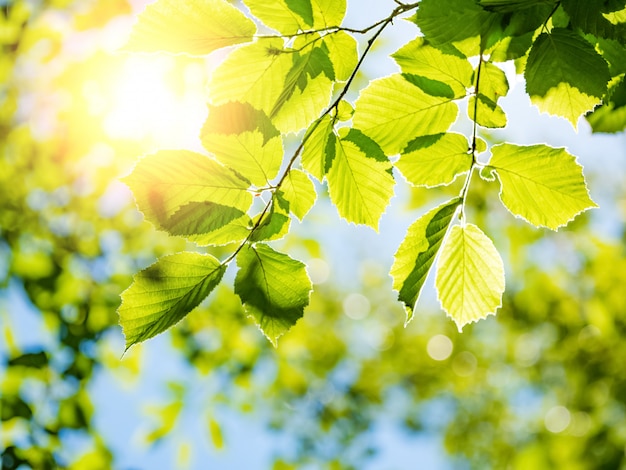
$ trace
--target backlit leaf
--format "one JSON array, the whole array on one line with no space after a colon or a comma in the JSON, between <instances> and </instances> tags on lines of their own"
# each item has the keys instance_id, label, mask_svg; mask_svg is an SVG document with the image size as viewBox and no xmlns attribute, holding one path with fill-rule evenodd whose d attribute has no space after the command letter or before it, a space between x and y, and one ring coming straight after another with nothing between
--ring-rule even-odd
<instances>
[{"instance_id":1,"label":"backlit leaf","mask_svg":"<svg viewBox=\"0 0 626 470\"><path fill-rule=\"evenodd\" d=\"M125 48L129 51L150 52L161 51L173 53L186 53L194 55L206 55L217 49L251 41L256 31L256 26L244 13L224 0L158 0L145 8L132 30L130 38Z\"/></svg>"},{"instance_id":2,"label":"backlit leaf","mask_svg":"<svg viewBox=\"0 0 626 470\"><path fill-rule=\"evenodd\" d=\"M489 168L495 169L501 184L500 198L510 212L537 226L544 226L554 230L566 224L581 212L598 206L590 199L581 167L574 157L561 148L553 148L543 145L521 146L509 144L502 144L493 147Z\"/></svg>"},{"instance_id":3,"label":"backlit leaf","mask_svg":"<svg viewBox=\"0 0 626 470\"><path fill-rule=\"evenodd\" d=\"M237 256L237 264L239 268L235 281L235 292L241 299L246 311L254 320L270 341L276 346L278 338L292 327L302 316L305 308L308 304L312 285L303 263L293 259L287 255L276 251L264 244L245 246Z\"/></svg>"},{"instance_id":4,"label":"backlit leaf","mask_svg":"<svg viewBox=\"0 0 626 470\"><path fill-rule=\"evenodd\" d=\"M329 170L335 157L337 139L334 130L334 122L330 116L326 114L312 131L305 143L301 158L303 168L321 182Z\"/></svg>"},{"instance_id":5,"label":"backlit leaf","mask_svg":"<svg viewBox=\"0 0 626 470\"><path fill-rule=\"evenodd\" d=\"M391 173L391 164L377 144L371 139L356 129L351 129L342 133L342 137L336 143L336 153L327 176L330 198L337 208L340 216L350 222L367 225L377 230L379 221L394 193L395 182Z\"/></svg>"},{"instance_id":6,"label":"backlit leaf","mask_svg":"<svg viewBox=\"0 0 626 470\"><path fill-rule=\"evenodd\" d=\"M594 47L574 32L565 29L555 28L549 33L542 33L535 41L528 56L525 73L526 83L526 90L534 104L542 111L564 117L576 126L579 117L599 104L606 91L610 76L607 63L596 51Z\"/></svg>"},{"instance_id":7,"label":"backlit leaf","mask_svg":"<svg viewBox=\"0 0 626 470\"><path fill-rule=\"evenodd\" d=\"M126 339L126 348L150 338L164 331L178 322L201 303L220 282L226 268L213 256L197 253L183 252L160 258L156 263L136 274L130 287L121 294L122 303L118 310L120 320Z\"/></svg>"},{"instance_id":8,"label":"backlit leaf","mask_svg":"<svg viewBox=\"0 0 626 470\"><path fill-rule=\"evenodd\" d=\"M480 320L491 314L495 314L500 305L505 286L504 266L501 258L491 240L476 226L472 224L453 226L443 245L437 264L436 278L435 282L439 299L444 310L454 320L460 332L465 324Z\"/></svg>"},{"instance_id":9,"label":"backlit leaf","mask_svg":"<svg viewBox=\"0 0 626 470\"><path fill-rule=\"evenodd\" d=\"M273 29L287 35L306 30L312 29L313 25L313 14L311 0L244 0L245 5L249 8L251 13L259 19L266 25Z\"/></svg>"},{"instance_id":10,"label":"backlit leaf","mask_svg":"<svg viewBox=\"0 0 626 470\"><path fill-rule=\"evenodd\" d=\"M472 67L468 60L460 52L450 45L436 48L427 43L424 38L420 37L412 40L397 51L392 56L401 68L403 73L421 76L447 84L452 88L454 97L465 97L466 89L472 86Z\"/></svg>"},{"instance_id":11,"label":"backlit leaf","mask_svg":"<svg viewBox=\"0 0 626 470\"><path fill-rule=\"evenodd\" d=\"M417 137L404 149L400 158L395 164L409 183L418 186L432 187L451 183L459 174L469 171L473 159L469 151L469 145L467 140L463 135L455 133L447 133Z\"/></svg>"},{"instance_id":12,"label":"backlit leaf","mask_svg":"<svg viewBox=\"0 0 626 470\"><path fill-rule=\"evenodd\" d=\"M248 192L249 182L241 178L231 170L210 157L185 150L164 150L142 158L131 173L124 180L132 190L139 209L144 214L145 218L159 228L167 230L171 223L170 219L180 208L189 204L211 202L247 212L252 203L252 195Z\"/></svg>"},{"instance_id":13,"label":"backlit leaf","mask_svg":"<svg viewBox=\"0 0 626 470\"><path fill-rule=\"evenodd\" d=\"M353 119L354 126L376 141L387 155L394 155L404 148L408 142L416 136L442 133L446 132L457 116L458 106L448 98L437 96L431 96L399 74L379 79L373 80L362 92L355 105L355 111Z\"/></svg>"},{"instance_id":14,"label":"backlit leaf","mask_svg":"<svg viewBox=\"0 0 626 470\"><path fill-rule=\"evenodd\" d=\"M506 126L507 120L504 110L494 101L480 93L476 102L476 96L471 96L468 102L468 112L470 119L475 120L478 125L488 128L502 128Z\"/></svg>"},{"instance_id":15,"label":"backlit leaf","mask_svg":"<svg viewBox=\"0 0 626 470\"><path fill-rule=\"evenodd\" d=\"M423 285L438 252L439 248L457 209L461 202L461 198L455 198L430 211L421 217L410 226L403 241L396 252L390 273L393 279L393 287L399 294L398 299L404 303L407 316L405 324L409 323L413 317L414 309L420 295Z\"/></svg>"},{"instance_id":16,"label":"backlit leaf","mask_svg":"<svg viewBox=\"0 0 626 470\"><path fill-rule=\"evenodd\" d=\"M357 41L353 36L343 31L339 31L325 36L322 40L328 51L328 55L332 64L334 71L336 80L341 81L347 80L353 71L356 65L358 60Z\"/></svg>"},{"instance_id":17,"label":"backlit leaf","mask_svg":"<svg viewBox=\"0 0 626 470\"><path fill-rule=\"evenodd\" d=\"M296 169L291 169L285 178L280 188L281 195L289 205L289 211L295 215L301 221L304 217L313 206L317 197L314 184L304 172Z\"/></svg>"}]
</instances>

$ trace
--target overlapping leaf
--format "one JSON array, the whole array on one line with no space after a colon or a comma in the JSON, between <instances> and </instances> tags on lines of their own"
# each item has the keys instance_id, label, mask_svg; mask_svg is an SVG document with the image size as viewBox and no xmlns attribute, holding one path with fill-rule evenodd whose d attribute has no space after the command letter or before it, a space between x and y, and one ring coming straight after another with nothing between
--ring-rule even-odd
<instances>
[{"instance_id":1,"label":"overlapping leaf","mask_svg":"<svg viewBox=\"0 0 626 470\"><path fill-rule=\"evenodd\" d=\"M526 90L534 104L542 111L565 117L575 126L579 117L599 104L606 91L610 76L607 63L587 41L572 31L556 27L549 33L543 33L536 39L529 54L525 72Z\"/></svg>"},{"instance_id":2,"label":"overlapping leaf","mask_svg":"<svg viewBox=\"0 0 626 470\"><path fill-rule=\"evenodd\" d=\"M403 151L401 157L395 164L409 183L418 186L434 187L451 183L459 174L469 171L473 159L469 151L469 145L467 140L463 135L455 133L443 134L429 135L415 138Z\"/></svg>"},{"instance_id":3,"label":"overlapping leaf","mask_svg":"<svg viewBox=\"0 0 626 470\"><path fill-rule=\"evenodd\" d=\"M248 192L249 182L245 180L212 158L189 151L179 150L175 151L161 151L143 158L139 161L131 174L124 179L133 191L139 210L143 212L146 219L159 228L181 235L197 235L200 228L213 231L220 228L222 223L228 224L240 219L232 216L235 212L245 214L252 204L252 195ZM199 212L204 219L200 220Z\"/></svg>"},{"instance_id":4,"label":"overlapping leaf","mask_svg":"<svg viewBox=\"0 0 626 470\"><path fill-rule=\"evenodd\" d=\"M589 196L582 170L574 157L561 148L552 148L544 145L520 146L509 144L502 144L493 147L489 167L496 172L501 184L501 200L510 212L537 226L544 226L554 230L566 224L581 212L597 206Z\"/></svg>"},{"instance_id":5,"label":"overlapping leaf","mask_svg":"<svg viewBox=\"0 0 626 470\"><path fill-rule=\"evenodd\" d=\"M224 0L158 0L146 7L145 11L140 14L125 49L129 51L150 52L161 51L175 53L185 53L193 55L206 55L217 49L251 41L256 31L256 26L245 14Z\"/></svg>"},{"instance_id":6,"label":"overlapping leaf","mask_svg":"<svg viewBox=\"0 0 626 470\"><path fill-rule=\"evenodd\" d=\"M336 143L335 154L327 176L330 198L337 208L340 215L350 222L367 225L377 230L379 221L394 193L395 182L391 172L391 164L378 145L371 139L356 129L351 129L347 132L342 132L341 137Z\"/></svg>"},{"instance_id":7,"label":"overlapping leaf","mask_svg":"<svg viewBox=\"0 0 626 470\"><path fill-rule=\"evenodd\" d=\"M461 198L455 198L428 212L410 226L404 239L396 252L390 273L393 279L393 288L398 291L399 295L398 299L404 303L407 314L406 324L413 318L414 308L419 299L421 290L456 211L461 202Z\"/></svg>"},{"instance_id":8,"label":"overlapping leaf","mask_svg":"<svg viewBox=\"0 0 626 470\"><path fill-rule=\"evenodd\" d=\"M325 115L311 131L305 143L301 158L303 168L321 182L328 172L335 156L337 139L334 130L334 121L329 115Z\"/></svg>"},{"instance_id":9,"label":"overlapping leaf","mask_svg":"<svg viewBox=\"0 0 626 470\"><path fill-rule=\"evenodd\" d=\"M460 332L465 324L480 320L490 314L495 314L497 309L501 304L502 295L505 288L505 280L503 262L491 240L476 226L471 224L460 226L453 226L443 245L437 264L437 272L435 281L439 299L444 310L455 322Z\"/></svg>"},{"instance_id":10,"label":"overlapping leaf","mask_svg":"<svg viewBox=\"0 0 626 470\"><path fill-rule=\"evenodd\" d=\"M177 323L201 303L220 282L226 268L213 256L196 253L184 252L162 257L154 264L135 275L132 285L121 294L122 303L118 310L120 320L126 339L126 348L150 338L164 331Z\"/></svg>"},{"instance_id":11,"label":"overlapping leaf","mask_svg":"<svg viewBox=\"0 0 626 470\"><path fill-rule=\"evenodd\" d=\"M321 0L275 0L271 1L261 0L243 0L252 13L266 25L285 35L291 35L299 31L316 30L340 25L346 13L346 0Z\"/></svg>"},{"instance_id":12,"label":"overlapping leaf","mask_svg":"<svg viewBox=\"0 0 626 470\"><path fill-rule=\"evenodd\" d=\"M509 87L507 79L503 70L493 64L486 62L482 62L480 66L480 72L477 96L471 96L468 105L468 114L471 119L476 121L479 125L489 128L500 128L505 127L507 122L505 113L497 103L500 97L504 96L508 93Z\"/></svg>"},{"instance_id":13,"label":"overlapping leaf","mask_svg":"<svg viewBox=\"0 0 626 470\"><path fill-rule=\"evenodd\" d=\"M436 48L427 43L424 38L419 37L412 40L397 51L392 56L401 68L403 73L420 76L446 84L452 89L452 96L456 98L465 97L466 89L472 86L472 67L466 57L451 45L443 46Z\"/></svg>"},{"instance_id":14,"label":"overlapping leaf","mask_svg":"<svg viewBox=\"0 0 626 470\"><path fill-rule=\"evenodd\" d=\"M353 36L343 31L325 35L322 40L324 45L328 51L328 55L332 63L335 75L335 79L339 81L343 81L347 80L354 70L358 60L357 41Z\"/></svg>"},{"instance_id":15,"label":"overlapping leaf","mask_svg":"<svg viewBox=\"0 0 626 470\"><path fill-rule=\"evenodd\" d=\"M312 285L303 263L293 259L287 255L276 251L264 244L245 246L237 256L237 264L239 268L235 281L235 291L241 299L248 314L253 317L260 328L272 343L276 346L278 338L292 327L302 316L305 308L308 304Z\"/></svg>"},{"instance_id":16,"label":"overlapping leaf","mask_svg":"<svg viewBox=\"0 0 626 470\"><path fill-rule=\"evenodd\" d=\"M291 169L286 176L281 186L280 195L288 204L289 211L295 215L301 221L313 206L316 200L317 196L313 183L305 173L296 169Z\"/></svg>"},{"instance_id":17,"label":"overlapping leaf","mask_svg":"<svg viewBox=\"0 0 626 470\"><path fill-rule=\"evenodd\" d=\"M456 118L458 111L457 105L448 98L440 96L433 96L428 94L401 75L396 74L391 76L372 81L362 92L356 103L353 120L354 126L377 142L387 155L394 155L400 151L416 136L442 133L447 131Z\"/></svg>"}]
</instances>

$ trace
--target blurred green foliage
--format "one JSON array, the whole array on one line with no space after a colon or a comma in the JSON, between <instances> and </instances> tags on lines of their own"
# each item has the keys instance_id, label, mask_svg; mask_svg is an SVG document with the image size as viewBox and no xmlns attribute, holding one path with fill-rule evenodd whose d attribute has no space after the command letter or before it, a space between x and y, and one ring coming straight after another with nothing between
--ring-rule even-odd
<instances>
[{"instance_id":1,"label":"blurred green foliage","mask_svg":"<svg viewBox=\"0 0 626 470\"><path fill-rule=\"evenodd\" d=\"M211 377L220 385L199 393L191 380L172 380L158 384L171 399L142 411L148 425L145 441L153 447L187 432L181 421L193 394L202 393L203 409L192 409L193 419L202 421L213 447L228 449L243 445L221 428L218 410L225 408L245 414L258 410L268 430L287 437L294 447L276 451L274 468L364 468L380 448L376 432L385 422L409 436L442 435L453 466L461 468L564 469L626 469L626 300L626 264L623 213L598 216L616 218L621 238L596 237L586 214L569 229L544 239L541 233L505 216L490 199L495 195L477 188L469 204L480 224L495 233L506 230L507 240L495 239L511 262L504 305L497 316L470 327L460 336L450 320L419 310L411 327L403 329L404 312L392 297L387 267L362 261L358 282L363 292L349 293L337 282L318 283L306 315L274 350L243 313L239 299L227 288L219 287L209 301L168 334L171 351L196 371L196 381ZM111 137L102 129L102 116L90 109L90 90L106 89L107 74L125 59L96 45L76 57L69 46L88 32L104 27L110 18L131 11L125 1L0 2L0 239L0 456L2 469L95 469L120 468L111 437L95 426L95 416L101 411L90 395L95 378L107 370L132 387L141 365L143 350L138 346L122 358L123 342L116 314L120 292L129 284L131 274L164 253L183 247L183 242L155 231L138 216L126 189L117 182L138 155L150 149L150 140ZM287 239L312 259L323 255L322 241ZM90 445L79 450L65 447L68 435L81 435ZM612 197L623 200L623 188L614 186ZM418 189L412 198L417 208L423 205ZM544 261L547 253L559 262L551 265ZM416 468L419 455L403 468ZM192 59L180 58L183 67ZM190 452L182 447L181 459Z\"/></svg>"}]
</instances>

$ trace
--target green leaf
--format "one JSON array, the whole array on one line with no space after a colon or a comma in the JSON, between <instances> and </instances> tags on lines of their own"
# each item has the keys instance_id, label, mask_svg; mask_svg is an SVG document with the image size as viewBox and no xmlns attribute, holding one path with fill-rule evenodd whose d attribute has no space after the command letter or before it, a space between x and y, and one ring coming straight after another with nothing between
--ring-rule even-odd
<instances>
[{"instance_id":1,"label":"green leaf","mask_svg":"<svg viewBox=\"0 0 626 470\"><path fill-rule=\"evenodd\" d=\"M312 131L309 131L310 135L305 142L301 158L302 167L308 172L320 181L322 181L329 170L335 157L337 139L334 130L334 122L330 116L326 114L319 122Z\"/></svg>"},{"instance_id":2,"label":"green leaf","mask_svg":"<svg viewBox=\"0 0 626 470\"><path fill-rule=\"evenodd\" d=\"M506 114L500 106L494 101L485 96L482 93L478 95L478 101L476 102L476 96L471 96L468 102L468 112L469 118L475 120L478 125L488 128L502 128L506 126L507 122Z\"/></svg>"},{"instance_id":3,"label":"green leaf","mask_svg":"<svg viewBox=\"0 0 626 470\"><path fill-rule=\"evenodd\" d=\"M339 31L334 33L324 36L322 40L324 45L328 51L328 56L332 64L336 81L346 81L350 76L354 70L358 61L357 41L353 36L343 31Z\"/></svg>"},{"instance_id":4,"label":"green leaf","mask_svg":"<svg viewBox=\"0 0 626 470\"><path fill-rule=\"evenodd\" d=\"M310 0L313 7L314 25L314 29L319 29L328 28L341 25L346 13L347 5L346 0Z\"/></svg>"},{"instance_id":5,"label":"green leaf","mask_svg":"<svg viewBox=\"0 0 626 470\"><path fill-rule=\"evenodd\" d=\"M226 268L214 256L189 252L183 252L160 258L157 262L135 275L133 284L121 294L122 302L118 312L126 340L126 348L150 338L164 331L177 323L201 303L220 282Z\"/></svg>"},{"instance_id":6,"label":"green leaf","mask_svg":"<svg viewBox=\"0 0 626 470\"><path fill-rule=\"evenodd\" d=\"M520 146L509 144L502 144L493 147L489 167L495 170L501 184L500 198L509 211L534 225L547 227L554 230L566 224L581 212L597 206L589 197L581 166L577 163L575 158L563 149L553 148L544 145Z\"/></svg>"},{"instance_id":7,"label":"green leaf","mask_svg":"<svg viewBox=\"0 0 626 470\"><path fill-rule=\"evenodd\" d=\"M317 196L314 185L307 175L302 171L295 169L291 169L287 174L279 190L281 195L289 205L289 211L295 215L301 221L313 206L316 200Z\"/></svg>"},{"instance_id":8,"label":"green leaf","mask_svg":"<svg viewBox=\"0 0 626 470\"><path fill-rule=\"evenodd\" d=\"M451 45L436 48L427 43L424 38L420 37L412 40L397 51L392 56L401 68L402 72L406 74L416 75L447 84L453 91L453 97L458 98L466 96L466 89L472 86L472 67L466 57Z\"/></svg>"},{"instance_id":9,"label":"green leaf","mask_svg":"<svg viewBox=\"0 0 626 470\"><path fill-rule=\"evenodd\" d=\"M458 108L456 104L447 98L432 96L426 93L420 88L412 84L399 73L391 76L372 81L362 92L356 103L353 120L354 126L376 141L387 155L394 155L404 148L410 140L416 136L442 133L446 132L457 116Z\"/></svg>"},{"instance_id":10,"label":"green leaf","mask_svg":"<svg viewBox=\"0 0 626 470\"><path fill-rule=\"evenodd\" d=\"M214 71L208 85L210 102L215 106L225 104L231 101L248 103L257 110L261 110L269 115L282 92L282 88L276 85L284 83L287 76L293 65L293 59L292 54L283 52L284 44L282 39L273 38L260 40L252 44L243 46L232 52Z\"/></svg>"},{"instance_id":11,"label":"green leaf","mask_svg":"<svg viewBox=\"0 0 626 470\"><path fill-rule=\"evenodd\" d=\"M377 144L371 139L358 130L342 128L342 138L336 142L336 153L327 176L330 198L337 208L340 216L356 224L365 224L377 230L379 221L394 193L395 182L391 172L392 165Z\"/></svg>"},{"instance_id":12,"label":"green leaf","mask_svg":"<svg viewBox=\"0 0 626 470\"><path fill-rule=\"evenodd\" d=\"M274 196L269 212L264 215L263 219L257 228L252 234L250 238L251 242L277 240L284 237L288 233L291 221L291 220L287 211L281 207L281 202L278 196ZM253 221L256 222L261 215L261 214Z\"/></svg>"},{"instance_id":13,"label":"green leaf","mask_svg":"<svg viewBox=\"0 0 626 470\"><path fill-rule=\"evenodd\" d=\"M481 67L480 74L479 93L491 100L495 102L500 98L507 95L509 88L508 81L504 72L501 68L489 62L482 62Z\"/></svg>"},{"instance_id":14,"label":"green leaf","mask_svg":"<svg viewBox=\"0 0 626 470\"><path fill-rule=\"evenodd\" d=\"M252 222L247 214L236 208L206 201L204 202L191 202L183 206L164 223L164 227L171 235L182 236L200 245L223 245L242 241L248 236Z\"/></svg>"},{"instance_id":15,"label":"green leaf","mask_svg":"<svg viewBox=\"0 0 626 470\"><path fill-rule=\"evenodd\" d=\"M570 19L571 26L581 30L585 33L608 39L613 39L618 40L623 44L626 40L626 24L614 24L610 21L610 17L616 19L616 15L605 8L606 0L587 0L583 2L575 0L562 0L562 6L568 15ZM622 1L619 6L624 7L624 3Z\"/></svg>"},{"instance_id":16,"label":"green leaf","mask_svg":"<svg viewBox=\"0 0 626 470\"><path fill-rule=\"evenodd\" d=\"M323 109L328 106L331 96L333 82L335 78L334 69L327 50L323 47L315 47L304 53L293 52L293 64L284 81L282 93L278 97L269 115L273 122L280 131L284 133L299 131L309 125L322 114ZM301 40L306 43L309 39L302 37ZM298 41L293 47L298 48Z\"/></svg>"},{"instance_id":17,"label":"green leaf","mask_svg":"<svg viewBox=\"0 0 626 470\"><path fill-rule=\"evenodd\" d=\"M564 117L576 126L579 117L599 104L606 91L610 76L607 64L591 45L580 36L566 29L554 28L550 34L542 33L534 43L528 56L525 73L526 83L526 90L534 104L542 111Z\"/></svg>"},{"instance_id":18,"label":"green leaf","mask_svg":"<svg viewBox=\"0 0 626 470\"><path fill-rule=\"evenodd\" d=\"M411 185L431 187L450 184L460 174L469 171L473 159L469 151L469 145L467 140L463 135L454 133L447 133L417 137L407 145L400 158L395 165Z\"/></svg>"},{"instance_id":19,"label":"green leaf","mask_svg":"<svg viewBox=\"0 0 626 470\"><path fill-rule=\"evenodd\" d=\"M491 240L477 226L470 224L461 226L453 226L443 245L437 264L435 282L439 299L443 309L454 320L460 332L465 324L480 320L491 314L495 314L500 305L505 286L505 279L503 262Z\"/></svg>"},{"instance_id":20,"label":"green leaf","mask_svg":"<svg viewBox=\"0 0 626 470\"><path fill-rule=\"evenodd\" d=\"M418 302L421 290L436 256L443 239L458 207L463 201L459 198L455 198L426 213L410 226L403 241L396 252L390 273L393 279L393 287L399 294L398 299L404 303L407 315L405 326L412 320L415 306Z\"/></svg>"},{"instance_id":21,"label":"green leaf","mask_svg":"<svg viewBox=\"0 0 626 470\"><path fill-rule=\"evenodd\" d=\"M249 8L250 12L260 20L267 26L283 34L289 35L312 28L313 24L313 16L311 0L244 0L245 5Z\"/></svg>"},{"instance_id":22,"label":"green leaf","mask_svg":"<svg viewBox=\"0 0 626 470\"><path fill-rule=\"evenodd\" d=\"M248 191L249 183L229 169L210 157L184 150L164 150L142 158L136 165L131 174L123 179L133 192L139 209L144 214L145 218L159 228L166 230L170 227L170 219L182 207L192 203L200 203L211 202L246 212L252 204L252 196Z\"/></svg>"},{"instance_id":23,"label":"green leaf","mask_svg":"<svg viewBox=\"0 0 626 470\"><path fill-rule=\"evenodd\" d=\"M266 143L263 135L260 131L246 132L228 135L207 133L203 131L201 137L204 147L214 154L218 160L248 180L257 187L265 187L277 176L282 162L283 152L282 138L279 136L269 139Z\"/></svg>"},{"instance_id":24,"label":"green leaf","mask_svg":"<svg viewBox=\"0 0 626 470\"><path fill-rule=\"evenodd\" d=\"M246 311L254 320L273 345L276 346L278 338L292 327L302 316L305 308L309 303L309 298L312 287L311 283L303 263L275 250L264 244L246 245L237 256L237 264L240 268L235 279L235 292L241 299Z\"/></svg>"},{"instance_id":25,"label":"green leaf","mask_svg":"<svg viewBox=\"0 0 626 470\"><path fill-rule=\"evenodd\" d=\"M221 48L251 41L256 31L256 26L245 14L224 0L159 0L149 5L139 16L124 50L142 52L152 52L161 51L173 53L185 53L193 55L205 55Z\"/></svg>"},{"instance_id":26,"label":"green leaf","mask_svg":"<svg viewBox=\"0 0 626 470\"><path fill-rule=\"evenodd\" d=\"M248 103L233 101L217 106L209 106L209 113L201 132L201 137L206 134L216 134L227 135L240 134L245 132L260 131L264 137L264 143L273 137L280 136L280 132L275 127L265 112L256 109Z\"/></svg>"}]
</instances>

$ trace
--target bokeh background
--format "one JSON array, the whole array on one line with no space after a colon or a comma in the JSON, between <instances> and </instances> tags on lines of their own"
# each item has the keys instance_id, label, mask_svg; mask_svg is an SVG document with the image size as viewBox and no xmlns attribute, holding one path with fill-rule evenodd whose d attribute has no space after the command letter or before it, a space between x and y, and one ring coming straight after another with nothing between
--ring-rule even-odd
<instances>
[{"instance_id":1,"label":"bokeh background","mask_svg":"<svg viewBox=\"0 0 626 470\"><path fill-rule=\"evenodd\" d=\"M227 281L176 328L126 352L116 313L120 293L130 284L133 274L163 254L194 247L153 229L136 210L129 189L120 181L139 156L164 148L201 149L198 136L206 114L205 81L223 54L202 58L160 55L130 55L119 52L146 0L0 0L0 456L2 469L350 469L613 469L626 468L626 267L624 222L626 211L626 136L593 134L583 118L575 131L565 120L540 115L525 96L523 82L507 69L512 91L502 102L510 122L506 129L482 135L490 142L541 143L566 147L584 166L591 194L601 208L583 214L559 233L531 227L507 213L498 200L498 186L475 178L470 193L469 218L493 238L507 265L507 288L500 312L459 332L439 307L431 280L427 283L413 322L404 329L404 311L395 299L388 273L394 253L411 221L460 189L459 185L429 190L410 189L398 174L398 190L378 233L342 222L319 185L319 203L279 246L307 264L316 289L303 319L273 348L243 311ZM352 96L372 78L395 71L387 56L418 32L414 25L398 20L366 63ZM394 1L352 0L346 24L360 28L388 15ZM470 123L459 121L455 128L466 132ZM228 253L229 247L212 251L218 256Z\"/></svg>"}]
</instances>

